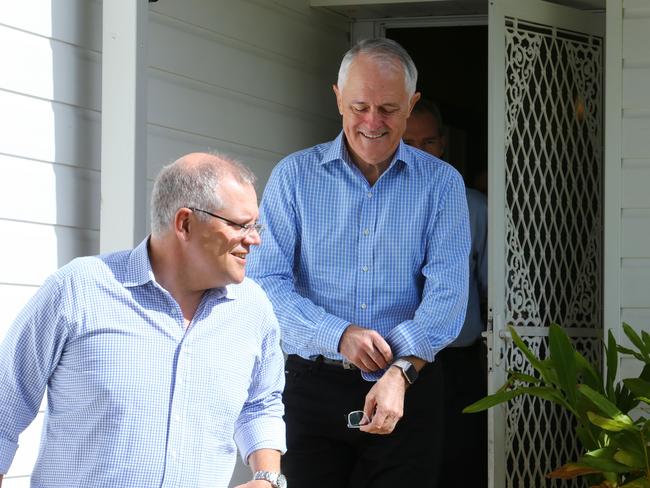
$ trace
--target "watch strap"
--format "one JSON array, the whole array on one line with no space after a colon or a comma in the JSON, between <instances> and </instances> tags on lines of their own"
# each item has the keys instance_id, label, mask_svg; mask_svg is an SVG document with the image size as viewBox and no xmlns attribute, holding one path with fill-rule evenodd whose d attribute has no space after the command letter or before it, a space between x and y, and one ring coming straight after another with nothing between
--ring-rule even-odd
<instances>
[{"instance_id":1,"label":"watch strap","mask_svg":"<svg viewBox=\"0 0 650 488\"><path fill-rule=\"evenodd\" d=\"M255 472L253 476L253 480L264 480L269 482L273 488L287 488L286 478L281 473L262 470Z\"/></svg>"}]
</instances>

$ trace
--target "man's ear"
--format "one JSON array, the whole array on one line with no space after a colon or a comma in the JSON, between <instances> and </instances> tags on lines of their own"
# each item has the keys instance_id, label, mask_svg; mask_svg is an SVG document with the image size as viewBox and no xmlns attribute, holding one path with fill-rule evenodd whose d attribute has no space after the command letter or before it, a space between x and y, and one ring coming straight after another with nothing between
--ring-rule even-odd
<instances>
[{"instance_id":1,"label":"man's ear","mask_svg":"<svg viewBox=\"0 0 650 488\"><path fill-rule=\"evenodd\" d=\"M420 92L416 92L411 98L409 104L409 110L408 115L410 116L411 113L415 105L419 100L421 98L421 94Z\"/></svg>"},{"instance_id":2,"label":"man's ear","mask_svg":"<svg viewBox=\"0 0 650 488\"><path fill-rule=\"evenodd\" d=\"M174 217L174 231L176 235L179 240L187 241L190 237L191 225L191 216L193 212L187 208L180 208L176 213Z\"/></svg>"},{"instance_id":3,"label":"man's ear","mask_svg":"<svg viewBox=\"0 0 650 488\"><path fill-rule=\"evenodd\" d=\"M343 115L343 106L341 92L336 84L332 84L332 88L336 96L337 104L340 115Z\"/></svg>"}]
</instances>

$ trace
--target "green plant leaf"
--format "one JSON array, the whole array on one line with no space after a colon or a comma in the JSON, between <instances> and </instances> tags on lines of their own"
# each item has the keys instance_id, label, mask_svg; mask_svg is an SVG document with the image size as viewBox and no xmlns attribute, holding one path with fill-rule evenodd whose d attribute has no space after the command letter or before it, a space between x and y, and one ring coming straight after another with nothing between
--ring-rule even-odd
<instances>
[{"instance_id":1,"label":"green plant leaf","mask_svg":"<svg viewBox=\"0 0 650 488\"><path fill-rule=\"evenodd\" d=\"M509 380L513 380L535 384L543 383L541 379L533 376L516 371L509 371Z\"/></svg>"},{"instance_id":2,"label":"green plant leaf","mask_svg":"<svg viewBox=\"0 0 650 488\"><path fill-rule=\"evenodd\" d=\"M535 396L557 403L564 405L561 397L555 389L546 387L519 387L511 390L500 392L488 396L464 408L462 413L474 413L479 412L508 401L520 395L529 394Z\"/></svg>"},{"instance_id":3,"label":"green plant leaf","mask_svg":"<svg viewBox=\"0 0 650 488\"><path fill-rule=\"evenodd\" d=\"M631 418L624 414L617 415L612 418L603 417L592 412L587 412L588 417L591 422L605 430L612 432L619 432L625 430L635 430L634 423Z\"/></svg>"},{"instance_id":4,"label":"green plant leaf","mask_svg":"<svg viewBox=\"0 0 650 488\"><path fill-rule=\"evenodd\" d=\"M591 363L590 364L580 352L576 351L574 354L574 358L578 369L578 374L582 377L582 382L586 384L596 391L603 392L603 382L602 377L596 370Z\"/></svg>"},{"instance_id":5,"label":"green plant leaf","mask_svg":"<svg viewBox=\"0 0 650 488\"><path fill-rule=\"evenodd\" d=\"M644 458L636 453L630 451L622 450L618 450L614 455L614 460L631 468L637 469L641 469L645 466L645 462Z\"/></svg>"},{"instance_id":6,"label":"green plant leaf","mask_svg":"<svg viewBox=\"0 0 650 488\"><path fill-rule=\"evenodd\" d=\"M575 406L577 394L577 369L574 354L575 351L568 337L562 328L556 324L551 324L549 330L549 340L550 356L554 364L559 383L571 405Z\"/></svg>"},{"instance_id":7,"label":"green plant leaf","mask_svg":"<svg viewBox=\"0 0 650 488\"><path fill-rule=\"evenodd\" d=\"M578 462L580 464L599 469L604 472L625 473L632 471L629 467L614 460L614 455L616 451L614 448L607 447L605 448L599 449L586 453L586 455L580 458Z\"/></svg>"},{"instance_id":8,"label":"green plant leaf","mask_svg":"<svg viewBox=\"0 0 650 488\"><path fill-rule=\"evenodd\" d=\"M620 488L650 488L650 480L646 477L644 478L638 478L630 482L628 482L621 486Z\"/></svg>"},{"instance_id":9,"label":"green plant leaf","mask_svg":"<svg viewBox=\"0 0 650 488\"><path fill-rule=\"evenodd\" d=\"M578 386L578 391L587 398L603 413L609 417L613 418L622 413L617 407L604 396L586 385L582 384Z\"/></svg>"},{"instance_id":10,"label":"green plant leaf","mask_svg":"<svg viewBox=\"0 0 650 488\"><path fill-rule=\"evenodd\" d=\"M627 379L624 379L623 382L628 389L637 397L650 397L650 382L640 378L631 378Z\"/></svg>"},{"instance_id":11,"label":"green plant leaf","mask_svg":"<svg viewBox=\"0 0 650 488\"><path fill-rule=\"evenodd\" d=\"M645 357L644 361L650 364L650 351L647 350L643 341L632 327L627 323L623 323L623 329L625 333L630 340L638 349L641 354Z\"/></svg>"},{"instance_id":12,"label":"green plant leaf","mask_svg":"<svg viewBox=\"0 0 650 488\"><path fill-rule=\"evenodd\" d=\"M618 346L617 348L619 352L631 355L635 357L637 359L642 362L645 362L645 357L639 353L631 349L627 348L623 346Z\"/></svg>"},{"instance_id":13,"label":"green plant leaf","mask_svg":"<svg viewBox=\"0 0 650 488\"><path fill-rule=\"evenodd\" d=\"M643 439L641 435L641 428L637 425L634 431L625 430L611 436L610 439L610 445L620 450L630 451L633 454L641 458L644 458L645 454L644 450Z\"/></svg>"},{"instance_id":14,"label":"green plant leaf","mask_svg":"<svg viewBox=\"0 0 650 488\"><path fill-rule=\"evenodd\" d=\"M601 471L592 467L587 466L574 463L569 463L545 475L547 478L556 479L562 479L566 480L589 474L593 474L600 473Z\"/></svg>"}]
</instances>

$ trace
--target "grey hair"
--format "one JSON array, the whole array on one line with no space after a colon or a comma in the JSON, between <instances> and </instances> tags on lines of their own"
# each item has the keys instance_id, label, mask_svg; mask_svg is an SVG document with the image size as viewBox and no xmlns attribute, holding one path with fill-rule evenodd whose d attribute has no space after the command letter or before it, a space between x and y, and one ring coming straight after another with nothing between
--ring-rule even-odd
<instances>
[{"instance_id":1,"label":"grey hair","mask_svg":"<svg viewBox=\"0 0 650 488\"><path fill-rule=\"evenodd\" d=\"M232 177L241 184L248 184L254 186L256 179L252 171L240 162L223 155L215 153L206 153L204 158L193 164L187 164L184 157L164 167L155 180L151 198L151 226L152 234L159 235L172 226L177 210L183 207L194 207L215 212L223 208L223 203L218 191L221 181L226 177ZM197 211L197 218L205 221L211 217Z\"/></svg>"},{"instance_id":2,"label":"grey hair","mask_svg":"<svg viewBox=\"0 0 650 488\"><path fill-rule=\"evenodd\" d=\"M416 104L412 110L411 115L424 114L431 114L435 119L438 125L439 133L442 134L444 133L444 124L442 114L437 104L431 100L422 98Z\"/></svg>"},{"instance_id":3,"label":"grey hair","mask_svg":"<svg viewBox=\"0 0 650 488\"><path fill-rule=\"evenodd\" d=\"M403 69L404 73L406 90L410 97L415 93L417 82L417 69L411 57L405 49L394 40L383 38L376 39L368 39L360 41L345 54L341 62L338 74L337 87L342 91L348 75L350 65L357 55L362 54L369 56L378 63L393 65L397 62Z\"/></svg>"}]
</instances>

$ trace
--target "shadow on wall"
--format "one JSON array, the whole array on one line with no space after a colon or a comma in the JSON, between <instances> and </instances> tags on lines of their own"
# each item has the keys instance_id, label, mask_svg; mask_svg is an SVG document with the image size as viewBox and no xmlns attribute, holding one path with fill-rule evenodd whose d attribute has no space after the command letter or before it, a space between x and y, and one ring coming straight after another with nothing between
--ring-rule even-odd
<instances>
[{"instance_id":1,"label":"shadow on wall","mask_svg":"<svg viewBox=\"0 0 650 488\"><path fill-rule=\"evenodd\" d=\"M96 254L99 250L100 194L101 75L102 5L101 0L74 0L71 5L52 0L51 6L52 54L54 165L56 188L56 234L58 266L63 266L75 257Z\"/></svg>"}]
</instances>

